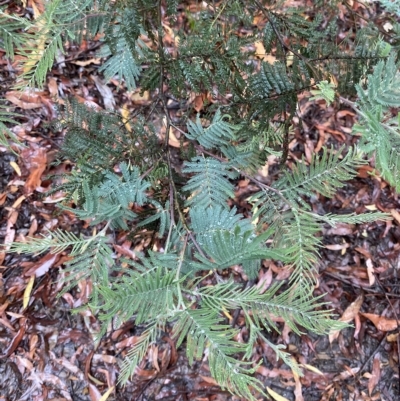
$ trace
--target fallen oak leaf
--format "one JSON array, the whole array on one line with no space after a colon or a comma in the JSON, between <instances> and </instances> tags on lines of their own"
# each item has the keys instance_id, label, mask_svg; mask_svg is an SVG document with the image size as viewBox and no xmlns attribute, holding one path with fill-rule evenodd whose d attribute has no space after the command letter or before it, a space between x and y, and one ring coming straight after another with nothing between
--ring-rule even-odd
<instances>
[{"instance_id":1,"label":"fallen oak leaf","mask_svg":"<svg viewBox=\"0 0 400 401\"><path fill-rule=\"evenodd\" d=\"M379 315L368 313L361 313L361 315L365 317L371 321L379 331L389 331L396 330L398 327L397 320L395 319L389 319L385 317Z\"/></svg>"}]
</instances>

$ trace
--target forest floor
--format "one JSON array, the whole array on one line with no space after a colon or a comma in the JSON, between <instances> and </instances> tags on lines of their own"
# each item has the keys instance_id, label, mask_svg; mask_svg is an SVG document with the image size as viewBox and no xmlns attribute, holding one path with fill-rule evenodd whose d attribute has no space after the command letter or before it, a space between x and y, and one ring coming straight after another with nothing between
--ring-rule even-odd
<instances>
[{"instance_id":1,"label":"forest floor","mask_svg":"<svg viewBox=\"0 0 400 401\"><path fill-rule=\"evenodd\" d=\"M341 224L334 228L326 227L321 235L322 246L317 287L314 293L331 304L335 314L354 326L322 338L309 333L298 337L283 325L281 333L270 333L270 340L277 344L282 344L303 367L304 376L299 378L276 358L272 350L260 343L254 350L254 360L262 362L257 371L258 378L267 386L282 396L282 400L307 401L395 401L400 399L399 357L400 275L400 198L380 177L369 174L373 169L368 165L360 169L357 178L349 182L332 199L314 198L312 206L319 213L358 213L375 210L391 213L392 219L359 225ZM116 386L120 363L130 346L138 340L133 321L116 330L111 328L98 344L93 341L101 323L91 313L84 310L73 314L73 309L85 304L90 290L90 282L83 281L61 297L56 297L62 289L63 264L68 258L67 254L56 255L48 254L34 257L0 252L0 401L26 400L31 401L51 400L96 401L194 400L198 401L239 400L218 387L210 375L206 359L190 366L182 348L177 349L167 333L152 345L132 380L123 387ZM62 133L52 131L46 124L56 117L55 105L69 96L96 107L108 108L120 113L121 108L131 112L149 104L152 94L128 93L120 89L118 80L105 85L96 73L101 60L96 57L97 42L84 43L81 47L70 47L53 67L43 91L19 95L12 88L17 70L0 54L0 94L23 116L12 130L28 147L14 147L17 155L0 147L0 235L6 243L60 228L78 233L88 229L73 214L59 211L52 198L42 195L52 187L48 175L70 171L70 164L54 165L62 139ZM350 132L358 117L349 106L337 102L328 107L324 101L310 101L305 93L300 99L295 122L300 123L292 132L287 165L303 155L308 159L324 145L340 143L350 145L358 140ZM344 33L355 12L371 20L370 10L375 11L372 20L382 28L384 20L376 5L364 6L352 0L352 6L341 6L340 21ZM124 234L116 237L115 256L135 257L135 252L144 250L148 244ZM236 182L236 208L245 208L245 200L252 189L247 180L243 179ZM281 278L288 272L269 261L263 264L259 279ZM202 107L201 98L194 96L191 100L195 107ZM260 179L266 178L266 169L259 172Z\"/></svg>"}]
</instances>

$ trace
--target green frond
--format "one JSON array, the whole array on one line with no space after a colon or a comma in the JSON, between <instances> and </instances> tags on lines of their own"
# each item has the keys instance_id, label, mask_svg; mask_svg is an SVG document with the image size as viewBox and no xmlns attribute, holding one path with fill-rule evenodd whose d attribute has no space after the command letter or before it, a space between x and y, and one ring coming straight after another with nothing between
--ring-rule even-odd
<instances>
[{"instance_id":1,"label":"green frond","mask_svg":"<svg viewBox=\"0 0 400 401\"><path fill-rule=\"evenodd\" d=\"M104 301L102 308L105 312L99 315L100 320L108 321L118 316L119 321L125 321L133 317L138 325L146 322L156 320L169 315L176 307L178 292L178 283L175 271L168 271L162 266L159 266L146 272L138 272L131 270L116 280L111 287L102 287L99 291Z\"/></svg>"},{"instance_id":2,"label":"green frond","mask_svg":"<svg viewBox=\"0 0 400 401\"><path fill-rule=\"evenodd\" d=\"M396 119L391 118L391 114L387 107L397 103L400 105L400 91L397 91L397 86L400 82L400 74L394 60L394 56L392 54L386 62L381 61L377 66L373 74L368 77L367 89L364 91L359 84L357 88L360 98L358 111L361 116L361 121L353 127L353 131L362 134L360 145L360 149L369 155L375 154L375 162L377 170L388 183L394 187L397 192L400 192L400 134L399 117Z\"/></svg>"},{"instance_id":3,"label":"green frond","mask_svg":"<svg viewBox=\"0 0 400 401\"><path fill-rule=\"evenodd\" d=\"M326 102L328 106L334 101L335 97L335 86L333 83L326 81L322 81L316 84L318 89L310 91L313 96L309 99L311 100L315 100L324 99Z\"/></svg>"},{"instance_id":4,"label":"green frond","mask_svg":"<svg viewBox=\"0 0 400 401\"><path fill-rule=\"evenodd\" d=\"M292 282L308 280L312 280L317 271L318 263L318 251L321 241L318 234L321 230L321 226L317 222L312 216L295 208L291 208L292 218L285 223L281 242L288 248L287 261L293 264L294 270L290 278Z\"/></svg>"},{"instance_id":5,"label":"green frond","mask_svg":"<svg viewBox=\"0 0 400 401\"><path fill-rule=\"evenodd\" d=\"M150 183L147 182L140 177L140 170L136 167L130 168L127 163L123 162L120 166L122 177L112 172L107 172L99 189L102 197L107 198L115 204L118 204L127 209L130 203L136 203L141 206L147 201L147 197L145 193L146 189L150 187Z\"/></svg>"},{"instance_id":6,"label":"green frond","mask_svg":"<svg viewBox=\"0 0 400 401\"><path fill-rule=\"evenodd\" d=\"M130 203L136 203L142 205L147 201L147 197L145 193L150 184L140 178L139 171L135 166L131 172L126 163L121 163L120 167L122 173L122 177L114 173L106 172L102 181L99 185L91 186L85 181L82 182L82 202L80 208L73 208L63 205L59 206L65 210L69 210L81 219L92 219L91 226L105 221L110 221L113 225L126 229L127 227L125 220L131 221L137 216L129 209Z\"/></svg>"},{"instance_id":7,"label":"green frond","mask_svg":"<svg viewBox=\"0 0 400 401\"><path fill-rule=\"evenodd\" d=\"M390 13L396 14L399 18L400 16L400 0L377 0L380 5L385 8L386 11Z\"/></svg>"},{"instance_id":8,"label":"green frond","mask_svg":"<svg viewBox=\"0 0 400 401\"><path fill-rule=\"evenodd\" d=\"M80 208L74 208L64 205L60 205L61 209L69 211L73 213L79 218L83 220L87 219L91 219L91 225L95 225L107 221L112 222L112 225L120 228L127 229L127 226L125 220L133 220L136 216L136 214L124 207L113 199L102 198L98 187L90 187L85 181L82 186L84 201Z\"/></svg>"},{"instance_id":9,"label":"green frond","mask_svg":"<svg viewBox=\"0 0 400 401\"><path fill-rule=\"evenodd\" d=\"M291 217L290 209L292 206L290 202L285 200L285 198L281 197L277 193L270 190L262 190L251 196L249 200L250 204L252 204L252 218L253 222L257 222L258 227L262 228L263 224L267 224L275 230L274 234L275 242L279 244L285 231L285 227L286 223Z\"/></svg>"},{"instance_id":10,"label":"green frond","mask_svg":"<svg viewBox=\"0 0 400 401\"><path fill-rule=\"evenodd\" d=\"M226 231L215 231L208 235L203 237L203 248L207 255L213 260L212 262L197 253L196 258L202 263L200 264L193 262L193 267L197 269L222 269L230 267L236 264L242 264L244 267L249 266L247 263L251 261L258 261L258 269L259 267L259 262L264 259L286 260L286 250L282 249L270 249L265 246L265 242L272 234L271 229L260 235L256 236L253 230L247 231L241 231L241 226L236 226L233 233ZM254 277L254 266L250 265L252 272Z\"/></svg>"},{"instance_id":11,"label":"green frond","mask_svg":"<svg viewBox=\"0 0 400 401\"><path fill-rule=\"evenodd\" d=\"M386 220L390 219L391 215L387 213L377 212L368 212L370 213L358 214L360 215L352 214L342 214L344 215L336 214L330 214L322 215L312 214L315 219L326 223L334 227L339 223L356 224L361 224L368 223L380 220Z\"/></svg>"},{"instance_id":12,"label":"green frond","mask_svg":"<svg viewBox=\"0 0 400 401\"><path fill-rule=\"evenodd\" d=\"M368 81L367 88L363 90L362 85L356 85L357 92L359 99L356 103L359 104L362 111L367 110L373 110L376 105L380 105L386 107L400 107L400 76L399 67L396 63L396 54L393 52L386 60L382 60L376 65L372 74L367 77Z\"/></svg>"},{"instance_id":13,"label":"green frond","mask_svg":"<svg viewBox=\"0 0 400 401\"><path fill-rule=\"evenodd\" d=\"M254 78L252 83L253 91L257 93L257 97L262 98L268 98L275 93L279 95L284 93L291 92L295 90L295 86L288 76L285 66L280 62L278 61L273 64L269 64L268 62L262 62L261 70Z\"/></svg>"},{"instance_id":14,"label":"green frond","mask_svg":"<svg viewBox=\"0 0 400 401\"><path fill-rule=\"evenodd\" d=\"M100 67L99 71L103 72L105 80L110 81L116 74L120 80L124 80L128 90L135 90L137 86L136 84L140 76L141 70L140 65L127 44L122 38L118 43L114 54L106 44L98 55L101 57L109 57L107 61Z\"/></svg>"},{"instance_id":15,"label":"green frond","mask_svg":"<svg viewBox=\"0 0 400 401\"><path fill-rule=\"evenodd\" d=\"M49 251L54 254L60 253L71 247L69 255L74 256L82 253L94 239L93 237L86 239L81 236L79 237L72 233L73 232L63 231L58 229L50 233L48 237L43 235L39 238L32 237L28 237L26 242L13 242L10 248L10 252L38 254L38 255L44 252Z\"/></svg>"},{"instance_id":16,"label":"green frond","mask_svg":"<svg viewBox=\"0 0 400 401\"><path fill-rule=\"evenodd\" d=\"M218 205L212 208L203 209L202 207L194 207L190 209L191 227L196 236L196 239L200 246L206 245L207 239L218 232L222 233L226 232L233 236L238 226L241 232L253 231L253 227L250 220L243 218L243 214L237 214L236 208L229 210L220 205Z\"/></svg>"},{"instance_id":17,"label":"green frond","mask_svg":"<svg viewBox=\"0 0 400 401\"><path fill-rule=\"evenodd\" d=\"M245 147L244 145L242 150L237 146L233 146L229 145L221 147L221 151L228 160L230 165L232 169L238 169L254 174L264 162L262 159L262 150L268 150L266 149L260 149L261 141L259 137L254 137L254 143L257 147L255 149L251 149L252 145L249 145L249 150L244 149Z\"/></svg>"},{"instance_id":18,"label":"green frond","mask_svg":"<svg viewBox=\"0 0 400 401\"><path fill-rule=\"evenodd\" d=\"M292 173L285 173L284 177L277 182L276 187L279 188L283 195L287 196L297 202L302 195L310 196L315 192L330 198L336 193L337 189L343 187L347 181L355 177L357 174L356 168L365 163L362 159L362 155L356 148L350 149L344 157L340 160L343 147L335 153L333 149L329 150L323 147L323 152L320 158L313 156L312 160L308 168L304 160L294 165Z\"/></svg>"},{"instance_id":19,"label":"green frond","mask_svg":"<svg viewBox=\"0 0 400 401\"><path fill-rule=\"evenodd\" d=\"M28 20L18 17L8 15L4 11L0 9L0 42L6 53L6 57L10 58L12 61L14 60L15 50L21 48L24 44L28 37L23 31L25 29L31 25L31 24Z\"/></svg>"},{"instance_id":20,"label":"green frond","mask_svg":"<svg viewBox=\"0 0 400 401\"><path fill-rule=\"evenodd\" d=\"M171 223L170 218L170 205L169 201L166 202L164 207L156 201L152 200L149 202L156 207L156 212L150 216L143 220L138 223L137 228L149 225L149 224L159 220L159 224L158 233L159 238L163 237L166 231L167 227L169 227Z\"/></svg>"},{"instance_id":21,"label":"green frond","mask_svg":"<svg viewBox=\"0 0 400 401\"><path fill-rule=\"evenodd\" d=\"M313 331L319 334L326 334L331 330L332 324L336 327L343 327L343 323L331 320L331 310L320 309L326 304L317 302L319 299L312 296L313 287L302 284L295 284L283 292L279 292L281 284L275 285L267 290L264 294L260 294L259 288L253 287L242 290L238 285L231 280L226 283L222 283L209 287L205 287L193 292L194 295L199 296L205 307L215 310L242 308L257 328L263 327L268 330L273 329L279 331L273 318L279 316L289 325L292 331L298 334L302 334L304 329Z\"/></svg>"},{"instance_id":22,"label":"green frond","mask_svg":"<svg viewBox=\"0 0 400 401\"><path fill-rule=\"evenodd\" d=\"M226 201L233 196L233 186L229 180L235 178L236 174L230 171L227 164L211 158L199 157L194 157L191 162L186 162L181 172L188 174L194 174L183 188L183 190L192 194L192 195L186 202L187 205L197 205L206 208L215 205L227 206Z\"/></svg>"},{"instance_id":23,"label":"green frond","mask_svg":"<svg viewBox=\"0 0 400 401\"><path fill-rule=\"evenodd\" d=\"M225 116L221 115L221 111L217 110L211 123L207 128L203 128L199 116L196 117L196 122L189 120L187 124L188 132L184 134L191 140L196 140L206 149L227 145L230 141L235 139L235 132L240 128L224 121Z\"/></svg>"},{"instance_id":24,"label":"green frond","mask_svg":"<svg viewBox=\"0 0 400 401\"><path fill-rule=\"evenodd\" d=\"M236 333L230 326L222 324L222 319L218 316L217 311L204 309L198 310L186 309L175 315L178 319L174 327L174 337L177 338L177 345L181 344L186 337L187 343L186 347L189 363L192 364L194 359L202 358L205 348L209 348L209 363L211 375L215 378L222 387L237 395L243 397L247 400L256 400L250 389L253 388L262 393L262 385L258 380L250 375L255 372L255 368L248 368L243 366L233 355L244 350L244 345L236 342L233 338Z\"/></svg>"},{"instance_id":25,"label":"green frond","mask_svg":"<svg viewBox=\"0 0 400 401\"><path fill-rule=\"evenodd\" d=\"M7 110L7 106L0 102L0 145L5 147L15 153L11 148L9 142L10 140L19 145L17 146L26 147L19 140L16 136L4 123L14 124L12 125L18 125L18 122L13 119L21 116L22 115Z\"/></svg>"},{"instance_id":26,"label":"green frond","mask_svg":"<svg viewBox=\"0 0 400 401\"><path fill-rule=\"evenodd\" d=\"M133 375L138 364L142 361L146 354L150 345L155 342L160 332L160 328L161 324L156 322L150 322L146 329L139 335L137 336L137 340L128 352L121 365L121 369L120 374L118 378L118 383L125 384Z\"/></svg>"},{"instance_id":27,"label":"green frond","mask_svg":"<svg viewBox=\"0 0 400 401\"><path fill-rule=\"evenodd\" d=\"M108 285L109 279L109 274L114 268L114 260L112 256L112 250L108 244L108 238L102 235L100 235L91 239L86 247L81 247L81 252L76 254L71 261L67 262L65 271L67 274L63 281L68 284L64 286L60 296L76 285L79 280L87 278L91 278L93 285L93 292L91 296L95 304L97 303L98 289Z\"/></svg>"}]
</instances>

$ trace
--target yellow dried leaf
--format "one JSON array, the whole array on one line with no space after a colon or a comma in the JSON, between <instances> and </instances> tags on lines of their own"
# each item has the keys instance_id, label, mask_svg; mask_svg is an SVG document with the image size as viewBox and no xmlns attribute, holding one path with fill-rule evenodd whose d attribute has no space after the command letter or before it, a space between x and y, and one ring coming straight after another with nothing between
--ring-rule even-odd
<instances>
[{"instance_id":1,"label":"yellow dried leaf","mask_svg":"<svg viewBox=\"0 0 400 401\"><path fill-rule=\"evenodd\" d=\"M23 310L24 308L25 310L29 303L30 297L34 282L36 276L32 275L29 280L26 288L25 289L23 297Z\"/></svg>"},{"instance_id":2,"label":"yellow dried leaf","mask_svg":"<svg viewBox=\"0 0 400 401\"><path fill-rule=\"evenodd\" d=\"M302 366L308 370L318 374L324 376L324 373L322 372L317 368L311 365L307 364L303 364L300 366Z\"/></svg>"},{"instance_id":3,"label":"yellow dried leaf","mask_svg":"<svg viewBox=\"0 0 400 401\"><path fill-rule=\"evenodd\" d=\"M268 393L274 400L279 401L289 401L288 399L280 395L268 387L266 387L266 389Z\"/></svg>"},{"instance_id":4,"label":"yellow dried leaf","mask_svg":"<svg viewBox=\"0 0 400 401\"><path fill-rule=\"evenodd\" d=\"M12 161L10 163L11 167L15 170L18 176L21 176L21 172L20 168L16 162Z\"/></svg>"},{"instance_id":5,"label":"yellow dried leaf","mask_svg":"<svg viewBox=\"0 0 400 401\"><path fill-rule=\"evenodd\" d=\"M254 44L256 52L256 57L260 59L269 63L270 64L274 64L276 60L276 57L270 54L266 54L266 51L262 42L260 41L256 41Z\"/></svg>"},{"instance_id":6,"label":"yellow dried leaf","mask_svg":"<svg viewBox=\"0 0 400 401\"><path fill-rule=\"evenodd\" d=\"M26 198L24 195L21 195L14 203L12 206L13 209L14 207L14 209L18 207Z\"/></svg>"},{"instance_id":7,"label":"yellow dried leaf","mask_svg":"<svg viewBox=\"0 0 400 401\"><path fill-rule=\"evenodd\" d=\"M129 110L125 107L127 106L123 106L121 109L121 114L124 125L128 132L132 132L132 128L129 122Z\"/></svg>"},{"instance_id":8,"label":"yellow dried leaf","mask_svg":"<svg viewBox=\"0 0 400 401\"><path fill-rule=\"evenodd\" d=\"M112 392L114 390L114 386L113 386L109 388L106 393L104 393L102 397L101 397L99 401L105 401L107 400L109 396Z\"/></svg>"}]
</instances>

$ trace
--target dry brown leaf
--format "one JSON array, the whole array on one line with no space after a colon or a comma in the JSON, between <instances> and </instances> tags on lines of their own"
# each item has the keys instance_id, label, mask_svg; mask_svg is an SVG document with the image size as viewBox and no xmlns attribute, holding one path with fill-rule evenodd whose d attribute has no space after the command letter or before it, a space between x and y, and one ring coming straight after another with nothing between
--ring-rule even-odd
<instances>
[{"instance_id":1,"label":"dry brown leaf","mask_svg":"<svg viewBox=\"0 0 400 401\"><path fill-rule=\"evenodd\" d=\"M389 342L396 342L399 335L399 333L395 333L393 334L389 334L386 339Z\"/></svg>"},{"instance_id":2,"label":"dry brown leaf","mask_svg":"<svg viewBox=\"0 0 400 401\"><path fill-rule=\"evenodd\" d=\"M91 383L89 383L89 393L91 401L99 401L101 398L101 394L97 388L96 386Z\"/></svg>"},{"instance_id":3,"label":"dry brown leaf","mask_svg":"<svg viewBox=\"0 0 400 401\"><path fill-rule=\"evenodd\" d=\"M352 302L344 312L342 316L339 320L340 321L347 323L349 323L355 319L356 315L358 315L359 311L364 299L363 295L359 295L354 302ZM337 339L338 335L339 337L340 330L333 330L329 335L329 339L330 343Z\"/></svg>"},{"instance_id":4,"label":"dry brown leaf","mask_svg":"<svg viewBox=\"0 0 400 401\"><path fill-rule=\"evenodd\" d=\"M214 386L218 386L218 384L214 378L207 376L199 375L204 382L205 380L205 382L210 384Z\"/></svg>"},{"instance_id":5,"label":"dry brown leaf","mask_svg":"<svg viewBox=\"0 0 400 401\"><path fill-rule=\"evenodd\" d=\"M381 376L380 361L380 355L378 352L375 356L373 361L372 372L371 376L368 382L368 390L370 397L375 387L379 382Z\"/></svg>"},{"instance_id":6,"label":"dry brown leaf","mask_svg":"<svg viewBox=\"0 0 400 401\"><path fill-rule=\"evenodd\" d=\"M326 248L330 250L344 250L350 246L348 243L344 243L342 244L331 244L325 245L325 249Z\"/></svg>"},{"instance_id":7,"label":"dry brown leaf","mask_svg":"<svg viewBox=\"0 0 400 401\"><path fill-rule=\"evenodd\" d=\"M11 167L15 170L18 176L21 176L21 171L17 163L13 161L10 162Z\"/></svg>"},{"instance_id":8,"label":"dry brown leaf","mask_svg":"<svg viewBox=\"0 0 400 401\"><path fill-rule=\"evenodd\" d=\"M361 313L361 315L365 317L371 321L379 331L390 331L395 330L398 328L397 321L394 319L389 319L383 316L378 315L369 313Z\"/></svg>"},{"instance_id":9,"label":"dry brown leaf","mask_svg":"<svg viewBox=\"0 0 400 401\"><path fill-rule=\"evenodd\" d=\"M107 86L98 76L92 75L91 78L94 82L96 86L97 89L101 95L103 99L104 106L105 108L110 110L114 110L115 106L115 101L113 93L110 87Z\"/></svg>"},{"instance_id":10,"label":"dry brown leaf","mask_svg":"<svg viewBox=\"0 0 400 401\"><path fill-rule=\"evenodd\" d=\"M43 257L39 260L35 262L33 266L25 273L28 277L33 275L37 277L40 277L47 273L49 270L55 263L58 256L57 254L48 253Z\"/></svg>"},{"instance_id":11,"label":"dry brown leaf","mask_svg":"<svg viewBox=\"0 0 400 401\"><path fill-rule=\"evenodd\" d=\"M292 370L293 375L295 382L295 390L294 388L295 401L304 401L304 398L302 394L302 387L298 373L296 371ZM295 359L292 357L293 362L296 363Z\"/></svg>"},{"instance_id":12,"label":"dry brown leaf","mask_svg":"<svg viewBox=\"0 0 400 401\"><path fill-rule=\"evenodd\" d=\"M369 281L369 285L372 286L375 282L375 277L374 270L373 266L372 261L369 257L366 261L367 271Z\"/></svg>"},{"instance_id":13,"label":"dry brown leaf","mask_svg":"<svg viewBox=\"0 0 400 401\"><path fill-rule=\"evenodd\" d=\"M395 220L400 224L400 214L397 210L393 209L391 209L390 212Z\"/></svg>"},{"instance_id":14,"label":"dry brown leaf","mask_svg":"<svg viewBox=\"0 0 400 401\"><path fill-rule=\"evenodd\" d=\"M32 154L32 149L27 149L26 155L22 155L22 157L26 157L27 163L26 161L26 166L30 173L25 183L25 192L28 194L32 193L33 191L41 185L41 179L42 175L46 168L47 162L47 158L46 149L42 148L35 148Z\"/></svg>"},{"instance_id":15,"label":"dry brown leaf","mask_svg":"<svg viewBox=\"0 0 400 401\"><path fill-rule=\"evenodd\" d=\"M26 110L42 107L42 101L41 97L38 93L32 92L29 93L27 92L10 91L5 94L5 98L16 106Z\"/></svg>"}]
</instances>

